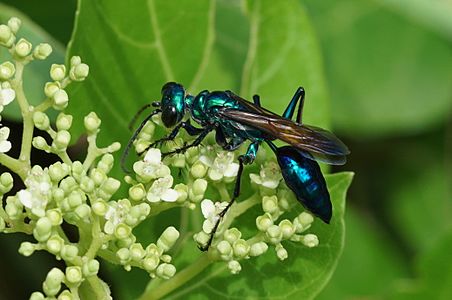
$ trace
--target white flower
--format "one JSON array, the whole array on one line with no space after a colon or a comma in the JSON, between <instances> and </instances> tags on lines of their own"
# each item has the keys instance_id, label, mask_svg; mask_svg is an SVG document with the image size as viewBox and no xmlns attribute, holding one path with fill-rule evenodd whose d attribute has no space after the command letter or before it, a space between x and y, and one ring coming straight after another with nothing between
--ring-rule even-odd
<instances>
[{"instance_id":1,"label":"white flower","mask_svg":"<svg viewBox=\"0 0 452 300\"><path fill-rule=\"evenodd\" d=\"M134 163L133 168L136 173L145 180L149 180L154 179L160 177L164 177L170 174L170 170L169 167L163 164L161 154L160 149L150 148L146 154L143 160L138 162Z\"/></svg>"},{"instance_id":2,"label":"white flower","mask_svg":"<svg viewBox=\"0 0 452 300\"><path fill-rule=\"evenodd\" d=\"M223 180L221 179L226 178L231 178L236 176L239 168L239 164L234 162L234 153L226 151L221 151L215 154L217 155L212 157L212 153L215 153L211 147L207 147L211 149L209 149L200 155L199 160L204 164L209 167L208 174L209 178L215 181Z\"/></svg>"},{"instance_id":3,"label":"white flower","mask_svg":"<svg viewBox=\"0 0 452 300\"><path fill-rule=\"evenodd\" d=\"M116 201L109 202L109 206L107 211L104 216L107 221L104 226L104 231L108 234L113 234L116 228L119 224L124 222L129 212L131 206L129 201L121 201L115 202Z\"/></svg>"},{"instance_id":4,"label":"white flower","mask_svg":"<svg viewBox=\"0 0 452 300\"><path fill-rule=\"evenodd\" d=\"M158 179L153 182L147 194L147 200L150 202L157 202L161 201L170 202L174 202L179 198L179 193L175 190L171 188L173 184L173 177L169 175Z\"/></svg>"},{"instance_id":5,"label":"white flower","mask_svg":"<svg viewBox=\"0 0 452 300\"><path fill-rule=\"evenodd\" d=\"M9 136L10 132L10 129L7 127L4 127L0 128L0 153L4 153L8 152L11 148L11 143L7 140Z\"/></svg>"},{"instance_id":6,"label":"white flower","mask_svg":"<svg viewBox=\"0 0 452 300\"><path fill-rule=\"evenodd\" d=\"M251 181L257 184L271 189L275 189L279 184L280 180L281 182L282 177L279 166L276 162L270 161L272 162L267 162L263 165L261 165L261 169L259 175L255 174L250 174L250 177Z\"/></svg>"},{"instance_id":7,"label":"white flower","mask_svg":"<svg viewBox=\"0 0 452 300\"><path fill-rule=\"evenodd\" d=\"M47 169L43 170L40 166L36 165L32 169L29 175L25 181L25 185L27 188L18 192L17 195L20 202L26 207L30 209L33 214L39 217L45 216L45 209L50 197L51 193L51 183L50 178L47 172Z\"/></svg>"},{"instance_id":8,"label":"white flower","mask_svg":"<svg viewBox=\"0 0 452 300\"><path fill-rule=\"evenodd\" d=\"M214 204L212 200L206 199L201 202L201 210L204 217L206 219L203 223L203 231L206 233L211 233L214 227L220 216L218 215L227 207L228 203L229 202L217 202Z\"/></svg>"},{"instance_id":9,"label":"white flower","mask_svg":"<svg viewBox=\"0 0 452 300\"><path fill-rule=\"evenodd\" d=\"M0 88L0 112L2 111L4 106L8 105L10 103L14 100L16 95L15 90L14 90L11 88Z\"/></svg>"}]
</instances>

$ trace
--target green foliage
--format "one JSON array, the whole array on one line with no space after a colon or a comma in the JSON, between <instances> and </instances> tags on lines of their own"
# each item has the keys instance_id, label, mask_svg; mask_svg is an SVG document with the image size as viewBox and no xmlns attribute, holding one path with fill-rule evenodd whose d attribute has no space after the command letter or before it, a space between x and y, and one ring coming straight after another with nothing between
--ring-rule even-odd
<instances>
[{"instance_id":1,"label":"green foliage","mask_svg":"<svg viewBox=\"0 0 452 300\"><path fill-rule=\"evenodd\" d=\"M362 136L373 137L409 132L421 132L440 124L452 106L452 89L450 83L452 79L452 55L449 42L411 19L403 18L391 11L386 10L372 1L346 0L348 1L306 1L323 42L322 47L325 55L327 76L330 85L332 98L333 120L335 127L343 133L352 137ZM422 10L418 5L426 1L411 1L403 6L408 11L417 11L418 16ZM428 20L441 20L433 13ZM397 7L402 7L402 3L395 4L395 1L379 1L391 2ZM427 19L428 15L424 13L422 18ZM452 10L449 6L449 17ZM448 17L449 29L451 23Z\"/></svg>"}]
</instances>

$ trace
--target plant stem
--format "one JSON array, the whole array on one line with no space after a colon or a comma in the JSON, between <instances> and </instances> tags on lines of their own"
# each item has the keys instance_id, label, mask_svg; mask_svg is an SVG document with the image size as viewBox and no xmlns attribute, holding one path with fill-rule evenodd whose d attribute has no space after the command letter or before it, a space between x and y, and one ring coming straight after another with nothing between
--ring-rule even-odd
<instances>
[{"instance_id":1,"label":"plant stem","mask_svg":"<svg viewBox=\"0 0 452 300\"><path fill-rule=\"evenodd\" d=\"M0 153L0 163L15 173L19 175L22 180L23 181L24 181L31 167L24 162L17 159L15 159L7 155L2 153L1 155Z\"/></svg>"},{"instance_id":2,"label":"plant stem","mask_svg":"<svg viewBox=\"0 0 452 300\"><path fill-rule=\"evenodd\" d=\"M163 282L162 284L158 285L159 280L154 280L150 282L145 291L139 298L141 300L149 300L160 299L167 295L192 279L199 274L212 263L207 253L203 253L198 259L198 260L190 265L186 268L179 272L173 277L169 280ZM154 283L156 281L157 285Z\"/></svg>"}]
</instances>

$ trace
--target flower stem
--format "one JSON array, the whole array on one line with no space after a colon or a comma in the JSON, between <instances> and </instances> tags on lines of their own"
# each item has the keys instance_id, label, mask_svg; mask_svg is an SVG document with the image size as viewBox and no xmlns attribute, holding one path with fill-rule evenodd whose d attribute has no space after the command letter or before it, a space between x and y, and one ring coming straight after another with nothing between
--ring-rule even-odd
<instances>
[{"instance_id":1,"label":"flower stem","mask_svg":"<svg viewBox=\"0 0 452 300\"><path fill-rule=\"evenodd\" d=\"M212 263L207 253L203 253L196 261L181 271L177 273L174 277L160 284L157 284L161 281L158 279L152 280L144 292L139 299L142 300L160 299L172 292L192 279L199 274Z\"/></svg>"}]
</instances>

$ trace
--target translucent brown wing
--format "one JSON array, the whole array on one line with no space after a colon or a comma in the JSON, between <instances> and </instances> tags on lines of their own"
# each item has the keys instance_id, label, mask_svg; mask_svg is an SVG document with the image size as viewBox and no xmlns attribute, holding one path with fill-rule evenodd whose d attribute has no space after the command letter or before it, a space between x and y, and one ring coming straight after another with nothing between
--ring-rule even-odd
<instances>
[{"instance_id":1,"label":"translucent brown wing","mask_svg":"<svg viewBox=\"0 0 452 300\"><path fill-rule=\"evenodd\" d=\"M313 157L307 157L331 164L344 164L346 160L344 156L350 153L346 145L330 132L318 127L307 125L301 125L270 112L261 110L254 112L231 109L226 108L219 111L221 115L242 124L253 127L275 138L285 142L297 148L310 152ZM250 106L257 107L251 104Z\"/></svg>"}]
</instances>

